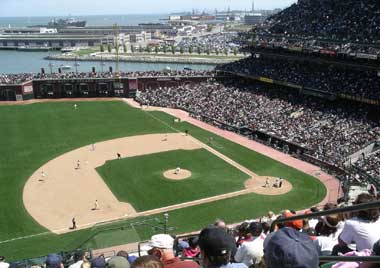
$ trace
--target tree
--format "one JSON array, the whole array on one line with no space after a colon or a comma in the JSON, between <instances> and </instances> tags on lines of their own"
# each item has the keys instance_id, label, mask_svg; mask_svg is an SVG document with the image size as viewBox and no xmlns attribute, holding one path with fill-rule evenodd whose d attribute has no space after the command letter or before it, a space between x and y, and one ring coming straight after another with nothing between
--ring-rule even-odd
<instances>
[{"instance_id":1,"label":"tree","mask_svg":"<svg viewBox=\"0 0 380 268\"><path fill-rule=\"evenodd\" d=\"M236 56L238 52L236 46L233 51L233 54Z\"/></svg>"},{"instance_id":2,"label":"tree","mask_svg":"<svg viewBox=\"0 0 380 268\"><path fill-rule=\"evenodd\" d=\"M104 52L104 47L102 43L100 46L100 52Z\"/></svg>"},{"instance_id":3,"label":"tree","mask_svg":"<svg viewBox=\"0 0 380 268\"><path fill-rule=\"evenodd\" d=\"M125 43L123 45L123 49L124 53L127 53L127 47Z\"/></svg>"},{"instance_id":4,"label":"tree","mask_svg":"<svg viewBox=\"0 0 380 268\"><path fill-rule=\"evenodd\" d=\"M176 51L174 45L171 46L171 51L173 55L174 55Z\"/></svg>"},{"instance_id":5,"label":"tree","mask_svg":"<svg viewBox=\"0 0 380 268\"><path fill-rule=\"evenodd\" d=\"M148 54L149 52L150 54L151 50L149 46L146 46L146 49L145 49Z\"/></svg>"},{"instance_id":6,"label":"tree","mask_svg":"<svg viewBox=\"0 0 380 268\"><path fill-rule=\"evenodd\" d=\"M211 49L207 48L206 53L208 55L210 55L210 50Z\"/></svg>"},{"instance_id":7,"label":"tree","mask_svg":"<svg viewBox=\"0 0 380 268\"><path fill-rule=\"evenodd\" d=\"M112 49L111 44L108 44L107 49L110 54L112 51Z\"/></svg>"},{"instance_id":8,"label":"tree","mask_svg":"<svg viewBox=\"0 0 380 268\"><path fill-rule=\"evenodd\" d=\"M181 45L180 50L180 54L183 54L184 53L184 49Z\"/></svg>"},{"instance_id":9,"label":"tree","mask_svg":"<svg viewBox=\"0 0 380 268\"><path fill-rule=\"evenodd\" d=\"M228 49L226 47L224 50L224 53L227 57L228 53Z\"/></svg>"},{"instance_id":10,"label":"tree","mask_svg":"<svg viewBox=\"0 0 380 268\"><path fill-rule=\"evenodd\" d=\"M155 46L155 53L158 54L159 50L158 46Z\"/></svg>"},{"instance_id":11,"label":"tree","mask_svg":"<svg viewBox=\"0 0 380 268\"><path fill-rule=\"evenodd\" d=\"M167 52L167 48L166 43L163 47L163 51L165 55Z\"/></svg>"},{"instance_id":12,"label":"tree","mask_svg":"<svg viewBox=\"0 0 380 268\"><path fill-rule=\"evenodd\" d=\"M142 53L143 51L143 49L141 45L139 45L139 52Z\"/></svg>"},{"instance_id":13,"label":"tree","mask_svg":"<svg viewBox=\"0 0 380 268\"><path fill-rule=\"evenodd\" d=\"M131 45L131 52L134 53L135 51L135 49L134 45Z\"/></svg>"},{"instance_id":14,"label":"tree","mask_svg":"<svg viewBox=\"0 0 380 268\"><path fill-rule=\"evenodd\" d=\"M216 47L215 52L216 53L214 54L219 55L219 51Z\"/></svg>"},{"instance_id":15,"label":"tree","mask_svg":"<svg viewBox=\"0 0 380 268\"><path fill-rule=\"evenodd\" d=\"M197 49L197 53L200 54L201 54L201 47L198 46Z\"/></svg>"},{"instance_id":16,"label":"tree","mask_svg":"<svg viewBox=\"0 0 380 268\"><path fill-rule=\"evenodd\" d=\"M191 45L189 48L189 54L192 54L193 52L193 47Z\"/></svg>"}]
</instances>

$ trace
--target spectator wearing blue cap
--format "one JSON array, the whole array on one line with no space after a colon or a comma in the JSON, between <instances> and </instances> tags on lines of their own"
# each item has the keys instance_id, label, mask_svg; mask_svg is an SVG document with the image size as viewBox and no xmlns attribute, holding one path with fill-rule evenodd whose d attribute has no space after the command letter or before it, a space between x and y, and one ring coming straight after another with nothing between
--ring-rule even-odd
<instances>
[{"instance_id":1,"label":"spectator wearing blue cap","mask_svg":"<svg viewBox=\"0 0 380 268\"><path fill-rule=\"evenodd\" d=\"M232 252L235 247L235 240L224 230L218 227L212 226L202 230L199 236L199 246L201 250L202 263L202 267L207 268L247 268L246 264L240 263L231 263L231 256Z\"/></svg>"},{"instance_id":2,"label":"spectator wearing blue cap","mask_svg":"<svg viewBox=\"0 0 380 268\"><path fill-rule=\"evenodd\" d=\"M104 257L103 256L99 256L99 257L92 259L91 264L91 268L105 268L106 266L106 262Z\"/></svg>"},{"instance_id":3,"label":"spectator wearing blue cap","mask_svg":"<svg viewBox=\"0 0 380 268\"><path fill-rule=\"evenodd\" d=\"M319 268L319 258L317 248L308 235L289 227L285 227L277 231L268 235L264 242L264 259L267 268Z\"/></svg>"},{"instance_id":4,"label":"spectator wearing blue cap","mask_svg":"<svg viewBox=\"0 0 380 268\"><path fill-rule=\"evenodd\" d=\"M46 268L62 268L64 267L62 261L62 257L60 255L54 254L49 254L45 262L46 266Z\"/></svg>"}]
</instances>

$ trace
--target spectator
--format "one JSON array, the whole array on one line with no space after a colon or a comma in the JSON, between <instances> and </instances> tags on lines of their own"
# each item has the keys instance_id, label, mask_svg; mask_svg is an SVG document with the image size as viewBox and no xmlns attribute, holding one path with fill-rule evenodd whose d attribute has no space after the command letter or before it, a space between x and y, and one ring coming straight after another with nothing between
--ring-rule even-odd
<instances>
[{"instance_id":1,"label":"spectator","mask_svg":"<svg viewBox=\"0 0 380 268\"><path fill-rule=\"evenodd\" d=\"M244 263L248 267L258 267L259 263L260 263L263 256L263 245L265 236L262 232L262 227L261 223L257 222L250 222L249 229L252 236L252 240L244 242L242 244L238 249L235 255L235 261Z\"/></svg>"},{"instance_id":2,"label":"spectator","mask_svg":"<svg viewBox=\"0 0 380 268\"><path fill-rule=\"evenodd\" d=\"M318 256L317 248L310 239L309 236L296 230L293 228L285 227L267 237L264 243L264 255L265 263L267 268L292 268L296 267L301 268L318 268L319 261Z\"/></svg>"},{"instance_id":3,"label":"spectator","mask_svg":"<svg viewBox=\"0 0 380 268\"><path fill-rule=\"evenodd\" d=\"M54 254L49 254L45 262L46 264L46 268L64 268L64 266L62 262L62 257L60 255Z\"/></svg>"},{"instance_id":4,"label":"spectator","mask_svg":"<svg viewBox=\"0 0 380 268\"><path fill-rule=\"evenodd\" d=\"M241 263L231 263L231 258L232 250L235 246L235 242L233 238L222 229L214 227L209 227L202 230L199 236L199 244L201 251L202 260L203 268L247 268L247 266Z\"/></svg>"},{"instance_id":5,"label":"spectator","mask_svg":"<svg viewBox=\"0 0 380 268\"><path fill-rule=\"evenodd\" d=\"M374 243L380 239L380 231L379 211L378 207L373 209L370 209L359 211L355 217L346 221L343 229L339 237L339 245L342 247L347 247L347 245L351 243L356 243L356 251L361 251L365 249L372 249ZM368 194L364 193L358 196L354 204L363 204L376 201L374 197ZM346 253L350 249L346 249L343 253Z\"/></svg>"},{"instance_id":6,"label":"spectator","mask_svg":"<svg viewBox=\"0 0 380 268\"><path fill-rule=\"evenodd\" d=\"M8 268L10 266L9 263L5 262L5 257L4 256L0 256L0 268Z\"/></svg>"},{"instance_id":7,"label":"spectator","mask_svg":"<svg viewBox=\"0 0 380 268\"><path fill-rule=\"evenodd\" d=\"M164 268L164 266L162 262L157 258L155 256L147 255L139 257L132 263L131 268Z\"/></svg>"},{"instance_id":8,"label":"spectator","mask_svg":"<svg viewBox=\"0 0 380 268\"><path fill-rule=\"evenodd\" d=\"M86 259L84 251L80 250L77 250L74 254L74 262L76 262L68 267L71 268L81 268L82 263L85 261L86 261Z\"/></svg>"},{"instance_id":9,"label":"spectator","mask_svg":"<svg viewBox=\"0 0 380 268\"><path fill-rule=\"evenodd\" d=\"M193 237L188 240L189 242L189 247L184 249L183 251L183 255L184 257L193 258L198 257L200 253L200 250L198 246L198 237Z\"/></svg>"},{"instance_id":10,"label":"spectator","mask_svg":"<svg viewBox=\"0 0 380 268\"><path fill-rule=\"evenodd\" d=\"M99 257L92 259L91 264L91 268L105 268L106 266L106 262L104 257L103 256L99 256Z\"/></svg>"},{"instance_id":11,"label":"spectator","mask_svg":"<svg viewBox=\"0 0 380 268\"><path fill-rule=\"evenodd\" d=\"M379 240L373 245L372 252L372 256L380 256L380 240ZM362 264L361 262L360 268L378 268L379 264L378 263L374 263L364 262Z\"/></svg>"},{"instance_id":12,"label":"spectator","mask_svg":"<svg viewBox=\"0 0 380 268\"><path fill-rule=\"evenodd\" d=\"M120 256L121 256L127 259L130 264L134 262L133 261L138 257L134 256L130 256L126 251L122 250L120 251L115 255Z\"/></svg>"},{"instance_id":13,"label":"spectator","mask_svg":"<svg viewBox=\"0 0 380 268\"><path fill-rule=\"evenodd\" d=\"M164 264L164 268L197 268L200 266L196 262L192 261L183 261L174 255L173 248L174 239L170 235L166 234L158 234L151 237L151 240L149 244L152 248L149 252L149 254L154 256L158 258Z\"/></svg>"},{"instance_id":14,"label":"spectator","mask_svg":"<svg viewBox=\"0 0 380 268\"><path fill-rule=\"evenodd\" d=\"M334 246L338 244L338 238L343 228L344 224L340 219L339 215L329 215L322 218L322 223L320 231L320 235L314 241L316 244L318 249L319 255L326 256L331 255L333 250Z\"/></svg>"},{"instance_id":15,"label":"spectator","mask_svg":"<svg viewBox=\"0 0 380 268\"><path fill-rule=\"evenodd\" d=\"M130 268L130 265L128 261L125 257L119 256L113 256L115 257L111 257L107 262L106 268Z\"/></svg>"}]
</instances>

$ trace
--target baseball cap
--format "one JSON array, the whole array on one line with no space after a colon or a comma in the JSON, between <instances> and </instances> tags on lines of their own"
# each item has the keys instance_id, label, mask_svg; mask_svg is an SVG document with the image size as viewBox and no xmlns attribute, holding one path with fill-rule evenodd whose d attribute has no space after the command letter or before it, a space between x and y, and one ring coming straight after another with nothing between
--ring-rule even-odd
<instances>
[{"instance_id":1,"label":"baseball cap","mask_svg":"<svg viewBox=\"0 0 380 268\"><path fill-rule=\"evenodd\" d=\"M106 262L104 258L105 257L96 257L98 258L94 258L91 262L91 267L94 268L105 268L106 266Z\"/></svg>"},{"instance_id":2,"label":"baseball cap","mask_svg":"<svg viewBox=\"0 0 380 268\"><path fill-rule=\"evenodd\" d=\"M130 268L130 265L127 259L121 256L115 256L108 260L107 265L108 268Z\"/></svg>"},{"instance_id":3,"label":"baseball cap","mask_svg":"<svg viewBox=\"0 0 380 268\"><path fill-rule=\"evenodd\" d=\"M5 259L5 257L4 256L0 256L0 261L4 261Z\"/></svg>"},{"instance_id":4,"label":"baseball cap","mask_svg":"<svg viewBox=\"0 0 380 268\"><path fill-rule=\"evenodd\" d=\"M285 227L269 236L268 236L264 244L264 255L267 268L295 268L293 267L302 268L318 268L319 261L317 247L307 235L289 227Z\"/></svg>"},{"instance_id":5,"label":"baseball cap","mask_svg":"<svg viewBox=\"0 0 380 268\"><path fill-rule=\"evenodd\" d=\"M55 254L50 254L47 256L46 263L46 267L49 268L57 268L61 267L62 259L63 258L59 255Z\"/></svg>"},{"instance_id":6,"label":"baseball cap","mask_svg":"<svg viewBox=\"0 0 380 268\"><path fill-rule=\"evenodd\" d=\"M152 236L150 241L148 245L154 248L171 249L173 248L174 240L170 235L166 234L158 234Z\"/></svg>"},{"instance_id":7,"label":"baseball cap","mask_svg":"<svg viewBox=\"0 0 380 268\"><path fill-rule=\"evenodd\" d=\"M303 222L300 218L299 220L295 220L291 221L285 223L285 226L294 228L298 230L302 229L303 227ZM285 212L284 215L286 218L296 216L296 215L290 212Z\"/></svg>"},{"instance_id":8,"label":"baseball cap","mask_svg":"<svg viewBox=\"0 0 380 268\"><path fill-rule=\"evenodd\" d=\"M220 228L213 227L209 227L202 230L199 236L199 247L204 251L207 256L223 256L227 254L231 253L234 246L234 241L232 237L226 233L226 231Z\"/></svg>"}]
</instances>

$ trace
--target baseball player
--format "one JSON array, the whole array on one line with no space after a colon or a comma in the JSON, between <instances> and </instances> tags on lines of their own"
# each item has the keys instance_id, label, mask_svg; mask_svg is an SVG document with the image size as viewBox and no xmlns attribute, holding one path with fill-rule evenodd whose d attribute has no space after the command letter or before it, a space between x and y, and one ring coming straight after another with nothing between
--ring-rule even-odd
<instances>
[{"instance_id":1,"label":"baseball player","mask_svg":"<svg viewBox=\"0 0 380 268\"><path fill-rule=\"evenodd\" d=\"M80 160L77 160L77 162L76 169L80 169Z\"/></svg>"},{"instance_id":2,"label":"baseball player","mask_svg":"<svg viewBox=\"0 0 380 268\"><path fill-rule=\"evenodd\" d=\"M268 188L270 187L269 181L269 178L266 178L265 186L263 187Z\"/></svg>"},{"instance_id":3,"label":"baseball player","mask_svg":"<svg viewBox=\"0 0 380 268\"><path fill-rule=\"evenodd\" d=\"M177 167L175 170L174 174L177 175L179 174L181 169L179 168L181 167Z\"/></svg>"}]
</instances>

